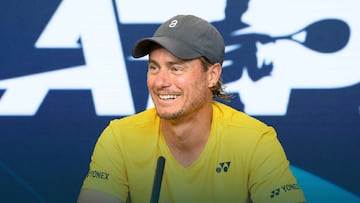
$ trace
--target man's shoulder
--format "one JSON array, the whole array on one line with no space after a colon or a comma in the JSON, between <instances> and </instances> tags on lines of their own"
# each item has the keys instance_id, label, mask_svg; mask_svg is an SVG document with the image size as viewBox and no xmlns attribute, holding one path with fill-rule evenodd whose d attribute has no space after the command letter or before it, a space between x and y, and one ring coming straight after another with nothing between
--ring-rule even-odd
<instances>
[{"instance_id":1,"label":"man's shoulder","mask_svg":"<svg viewBox=\"0 0 360 203\"><path fill-rule=\"evenodd\" d=\"M154 109L149 109L142 112L132 115L121 118L111 120L109 124L103 132L104 136L111 135L111 137L118 140L125 139L128 141L119 141L119 143L127 143L132 142L128 140L133 140L134 144L140 140L144 141L144 140L154 138L148 135L153 135L157 133L159 126L160 121Z\"/></svg>"},{"instance_id":2,"label":"man's shoulder","mask_svg":"<svg viewBox=\"0 0 360 203\"><path fill-rule=\"evenodd\" d=\"M111 121L110 125L116 126L127 127L139 127L151 125L154 125L158 119L158 117L154 108L151 108L138 113L121 118L115 119Z\"/></svg>"},{"instance_id":3,"label":"man's shoulder","mask_svg":"<svg viewBox=\"0 0 360 203\"><path fill-rule=\"evenodd\" d=\"M249 115L228 105L218 102L214 102L215 119L218 119L218 122L223 123L227 125L232 125L246 127L244 126L251 127L268 127L265 123L261 121L256 118Z\"/></svg>"},{"instance_id":4,"label":"man's shoulder","mask_svg":"<svg viewBox=\"0 0 360 203\"><path fill-rule=\"evenodd\" d=\"M255 144L259 142L260 139L267 138L271 138L276 137L276 132L274 128L261 121L256 118L246 114L246 113L237 110L227 105L221 104L216 104L215 108L214 121L216 122L215 127L217 135L221 136L222 140L229 146L234 146L235 148L228 147L229 149L240 150L248 150L255 146Z\"/></svg>"}]
</instances>

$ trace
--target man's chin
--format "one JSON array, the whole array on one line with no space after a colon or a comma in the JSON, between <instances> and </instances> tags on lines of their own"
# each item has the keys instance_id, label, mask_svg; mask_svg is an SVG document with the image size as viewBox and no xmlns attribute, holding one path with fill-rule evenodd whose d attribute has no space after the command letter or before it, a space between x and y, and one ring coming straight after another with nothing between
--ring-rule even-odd
<instances>
[{"instance_id":1,"label":"man's chin","mask_svg":"<svg viewBox=\"0 0 360 203\"><path fill-rule=\"evenodd\" d=\"M181 113L179 112L161 112L157 111L157 115L162 119L169 120L174 120L180 117Z\"/></svg>"}]
</instances>

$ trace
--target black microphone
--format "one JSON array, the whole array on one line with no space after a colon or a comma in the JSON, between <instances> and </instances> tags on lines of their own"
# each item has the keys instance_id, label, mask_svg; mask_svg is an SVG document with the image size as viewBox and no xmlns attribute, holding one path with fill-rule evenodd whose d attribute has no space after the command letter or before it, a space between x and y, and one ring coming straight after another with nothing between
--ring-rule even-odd
<instances>
[{"instance_id":1,"label":"black microphone","mask_svg":"<svg viewBox=\"0 0 360 203\"><path fill-rule=\"evenodd\" d=\"M151 198L150 203L158 203L162 180L164 170L165 162L165 158L162 156L160 156L157 161L157 165L155 173L153 185Z\"/></svg>"}]
</instances>

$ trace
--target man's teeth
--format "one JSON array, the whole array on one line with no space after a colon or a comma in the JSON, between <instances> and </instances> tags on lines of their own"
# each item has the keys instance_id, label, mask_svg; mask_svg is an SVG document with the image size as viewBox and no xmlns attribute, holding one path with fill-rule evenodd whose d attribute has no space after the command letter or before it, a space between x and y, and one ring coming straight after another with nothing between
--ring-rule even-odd
<instances>
[{"instance_id":1,"label":"man's teeth","mask_svg":"<svg viewBox=\"0 0 360 203\"><path fill-rule=\"evenodd\" d=\"M167 100L171 99L175 99L179 96L175 95L159 95L160 99Z\"/></svg>"}]
</instances>

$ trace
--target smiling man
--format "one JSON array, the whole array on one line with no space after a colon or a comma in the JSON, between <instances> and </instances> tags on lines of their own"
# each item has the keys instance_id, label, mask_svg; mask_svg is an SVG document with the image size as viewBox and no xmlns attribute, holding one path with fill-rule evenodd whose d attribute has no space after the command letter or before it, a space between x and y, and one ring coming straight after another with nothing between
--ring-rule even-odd
<instances>
[{"instance_id":1,"label":"smiling man","mask_svg":"<svg viewBox=\"0 0 360 203\"><path fill-rule=\"evenodd\" d=\"M142 39L135 44L133 51L134 58L149 55L147 83L155 107L125 118L113 120L100 136L94 150L90 165L89 173L84 182L78 199L78 203L87 202L123 202L130 201L136 203L151 202L156 164L158 157L164 157L166 161L158 202L237 202L241 203L252 202L276 202L280 203L305 202L304 196L289 168L289 163L273 128L255 119L224 104L214 101L214 98L229 100L229 96L224 92L221 81L222 64L224 59L224 41L217 29L205 20L192 15L177 15L164 23L158 28L153 37ZM97 174L107 174L106 177L93 175L95 170Z\"/></svg>"}]
</instances>

